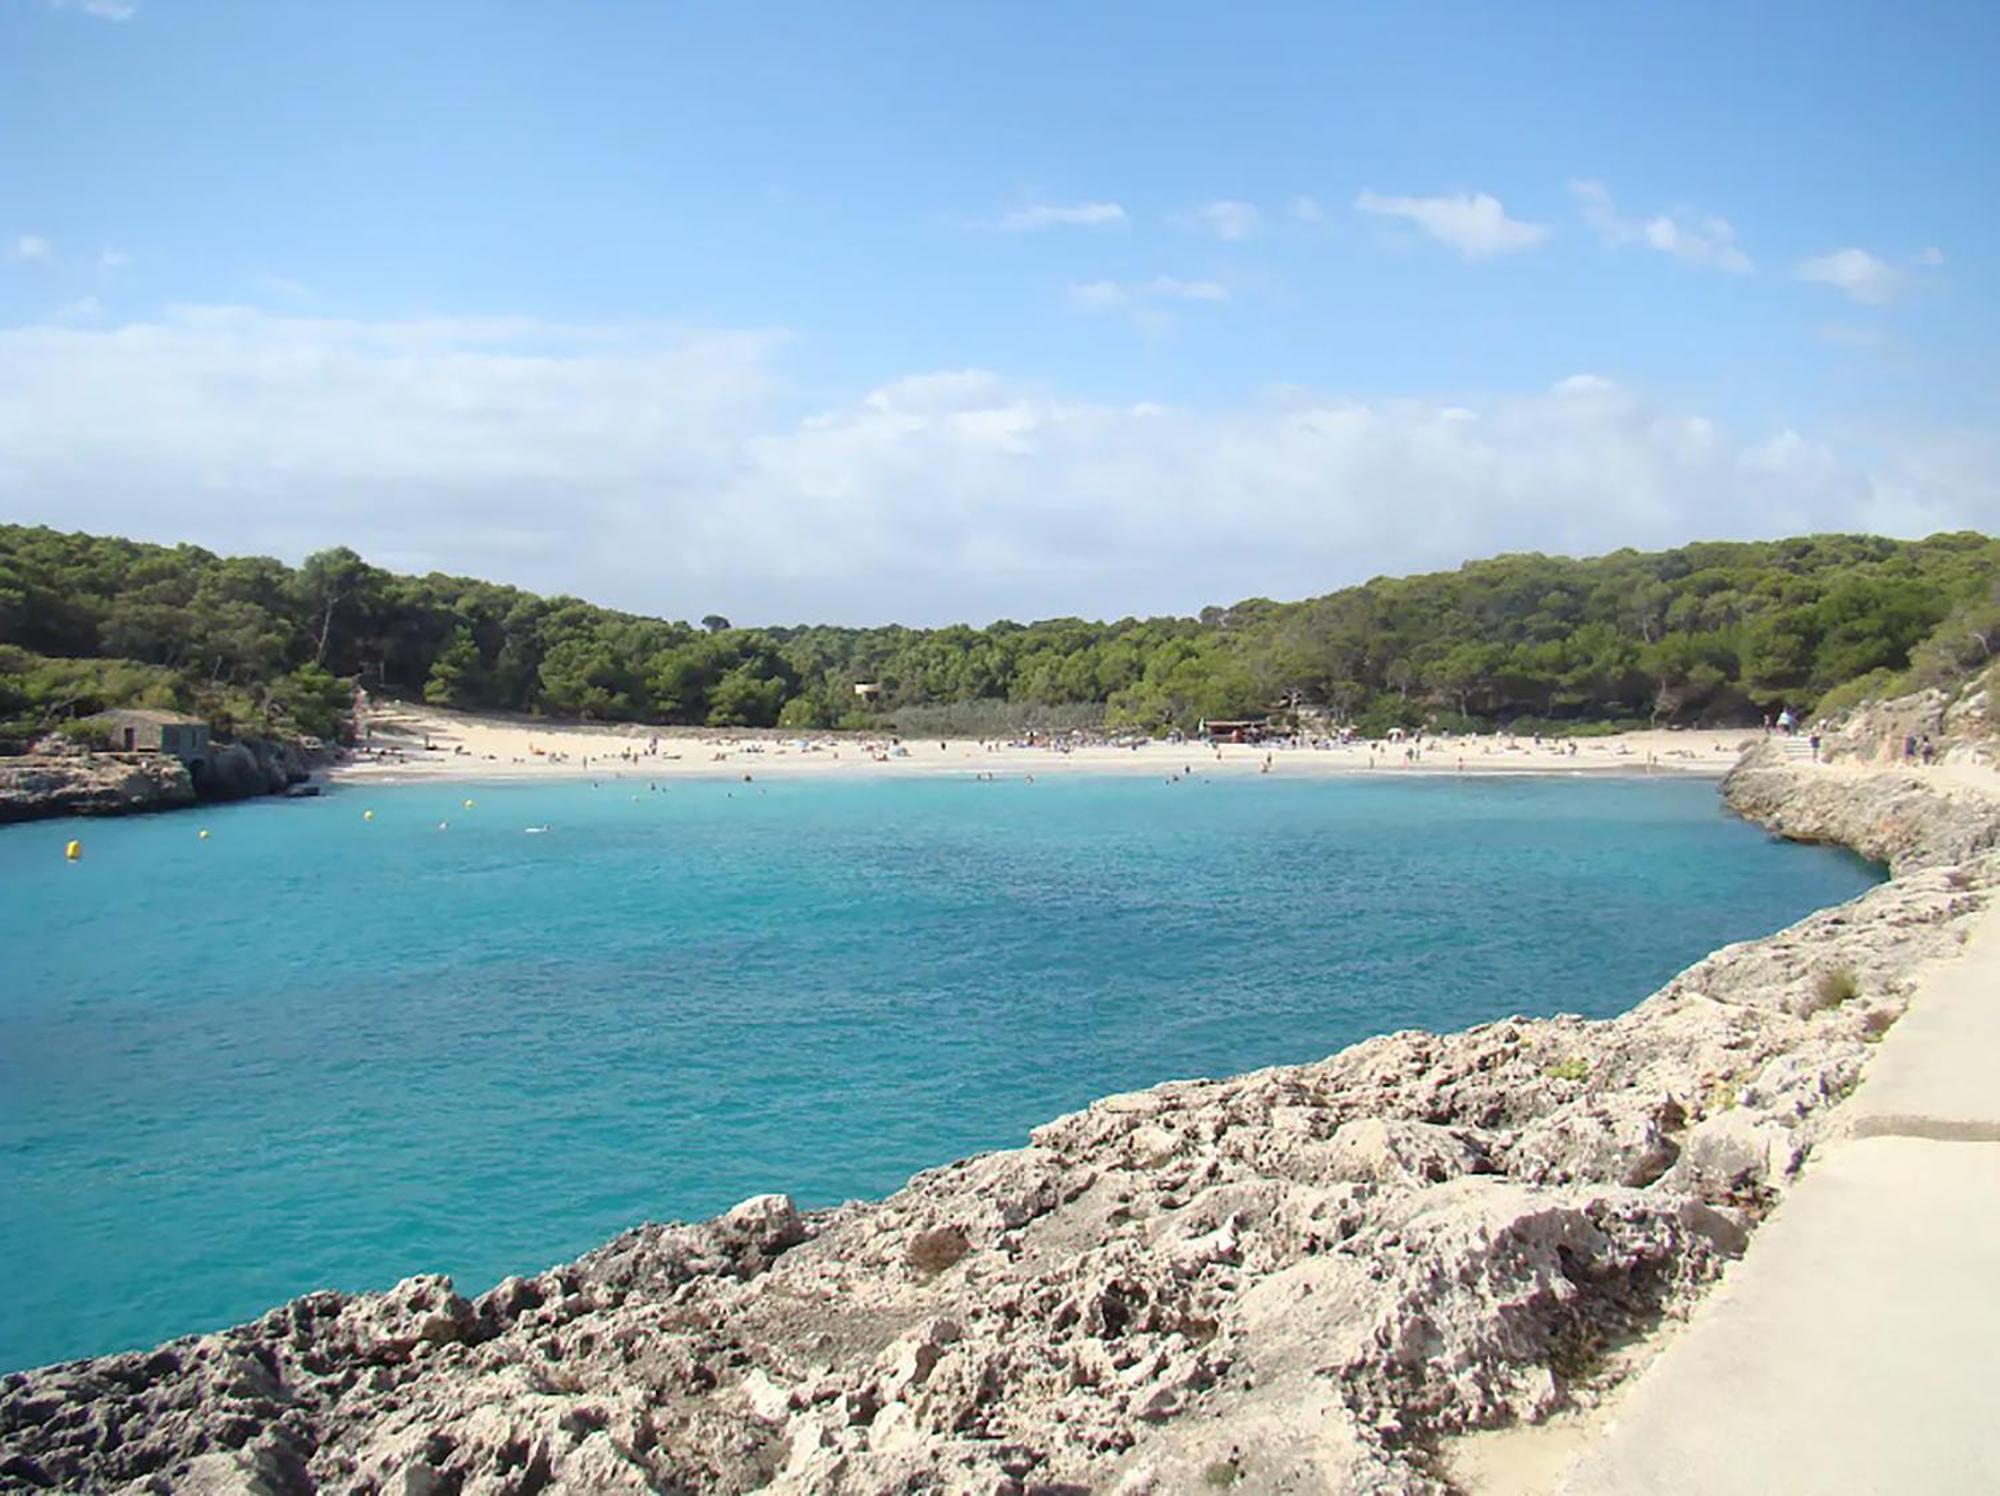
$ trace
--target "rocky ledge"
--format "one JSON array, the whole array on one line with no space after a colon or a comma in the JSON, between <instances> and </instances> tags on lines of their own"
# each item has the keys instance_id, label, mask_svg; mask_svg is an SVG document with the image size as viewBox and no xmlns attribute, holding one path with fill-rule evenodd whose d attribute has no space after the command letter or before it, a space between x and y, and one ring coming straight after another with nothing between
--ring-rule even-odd
<instances>
[{"instance_id":1,"label":"rocky ledge","mask_svg":"<svg viewBox=\"0 0 2000 1496\"><path fill-rule=\"evenodd\" d=\"M186 767L177 759L156 754L98 754L0 758L0 823L69 815L116 815L193 805L197 795Z\"/></svg>"},{"instance_id":2,"label":"rocky ledge","mask_svg":"<svg viewBox=\"0 0 2000 1496\"><path fill-rule=\"evenodd\" d=\"M2000 799L1944 777L1937 770L1884 768L1866 771L1801 764L1770 743L1750 751L1723 781L1723 797L1735 811L1789 839L1843 845L1890 867L1895 874L1963 862L2000 846Z\"/></svg>"},{"instance_id":3,"label":"rocky ledge","mask_svg":"<svg viewBox=\"0 0 2000 1496\"><path fill-rule=\"evenodd\" d=\"M1394 1033L1315 1063L1113 1097L1035 1131L1029 1144L922 1174L889 1199L803 1216L782 1196L760 1196L703 1225L645 1225L573 1263L466 1300L446 1278L413 1278L382 1295L313 1294L222 1333L0 1379L0 1485L22 1490L454 1493L631 1492L1443 1492L1439 1440L1593 1402L1622 1372L1626 1348L1690 1306L1786 1187L1904 1005L1919 964L1958 949L2000 880L2000 852L1929 868L1915 843L1900 858L1908 874L1770 938L1717 951L1620 1019L1505 1020L1455 1035Z\"/></svg>"},{"instance_id":4,"label":"rocky ledge","mask_svg":"<svg viewBox=\"0 0 2000 1496\"><path fill-rule=\"evenodd\" d=\"M194 775L178 758L164 754L93 751L51 737L27 755L0 759L0 823L78 815L97 816L132 814L281 793L312 776L307 754L290 742L248 738L216 744Z\"/></svg>"}]
</instances>

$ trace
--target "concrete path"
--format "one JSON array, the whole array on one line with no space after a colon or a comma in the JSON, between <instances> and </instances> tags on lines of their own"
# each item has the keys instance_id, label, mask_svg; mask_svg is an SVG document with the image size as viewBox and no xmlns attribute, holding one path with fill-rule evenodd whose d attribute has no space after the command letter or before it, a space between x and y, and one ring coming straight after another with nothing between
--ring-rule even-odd
<instances>
[{"instance_id":1,"label":"concrete path","mask_svg":"<svg viewBox=\"0 0 2000 1496\"><path fill-rule=\"evenodd\" d=\"M2000 909L1987 914L1962 958L1933 968L1843 1112L1853 1136L1816 1148L1803 1176L1688 1327L1625 1394L1603 1438L1577 1461L1559 1488L1567 1496L1650 1496L1689 1492L1725 1496L1799 1492L1822 1496L1924 1496L2000 1490Z\"/></svg>"},{"instance_id":2,"label":"concrete path","mask_svg":"<svg viewBox=\"0 0 2000 1496\"><path fill-rule=\"evenodd\" d=\"M1865 1080L1842 1110L1843 1118L1857 1137L1896 1136L2000 1143L2000 921L1989 912L1959 960L1937 967L1923 982L1905 1017L1893 1028L1868 1068ZM1996 1397L1996 1417L2000 1419L2000 1397Z\"/></svg>"}]
</instances>

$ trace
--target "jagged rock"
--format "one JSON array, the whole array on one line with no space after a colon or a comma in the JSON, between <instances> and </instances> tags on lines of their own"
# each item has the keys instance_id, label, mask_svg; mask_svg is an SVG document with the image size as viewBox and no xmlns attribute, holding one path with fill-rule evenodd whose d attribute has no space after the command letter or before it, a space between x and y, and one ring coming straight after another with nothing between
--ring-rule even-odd
<instances>
[{"instance_id":1,"label":"jagged rock","mask_svg":"<svg viewBox=\"0 0 2000 1496\"><path fill-rule=\"evenodd\" d=\"M1597 1110L1567 1112L1535 1121L1518 1131L1507 1150L1506 1170L1511 1176L1543 1184L1606 1181L1637 1188L1652 1184L1674 1163L1681 1149L1670 1133L1683 1113L1678 1103L1667 1101L1656 1115L1624 1108L1616 1112Z\"/></svg>"},{"instance_id":2,"label":"jagged rock","mask_svg":"<svg viewBox=\"0 0 2000 1496\"><path fill-rule=\"evenodd\" d=\"M1809 834L1865 837L1906 871L1894 881L1767 939L1719 950L1616 1020L1510 1019L1453 1035L1387 1034L1315 1063L1113 1097L1036 1129L1028 1146L928 1170L888 1199L802 1216L784 1196L759 1196L707 1223L639 1226L571 1264L505 1281L469 1303L446 1278L415 1277L380 1295L311 1294L219 1335L0 1378L0 1489L424 1493L1036 1491L1441 1492L1425 1452L1442 1435L1545 1415L1594 1391L1607 1350L1687 1311L1823 1134L1921 964L1956 950L2000 880L2000 851L1914 872L1986 842L1977 817L1937 796L1861 793L1851 809L1750 777L1756 803ZM1831 1005L1808 1000L1830 966L1854 972L1862 997Z\"/></svg>"},{"instance_id":3,"label":"jagged rock","mask_svg":"<svg viewBox=\"0 0 2000 1496\"><path fill-rule=\"evenodd\" d=\"M262 739L247 738L213 745L210 754L195 770L194 785L203 800L226 801L284 792L291 784L302 783L310 774L299 750L293 745Z\"/></svg>"},{"instance_id":4,"label":"jagged rock","mask_svg":"<svg viewBox=\"0 0 2000 1496\"><path fill-rule=\"evenodd\" d=\"M1932 688L1884 700L1869 701L1857 707L1823 733L1821 757L1828 762L1888 766L1905 762L1905 743L1930 738L1950 760L1992 763L1995 731L1989 692L1975 679L1954 684L1951 690Z\"/></svg>"},{"instance_id":5,"label":"jagged rock","mask_svg":"<svg viewBox=\"0 0 2000 1496\"><path fill-rule=\"evenodd\" d=\"M201 801L230 800L281 792L310 780L312 767L303 751L293 743L251 738L215 745L192 771L177 758L167 754L96 752L53 733L39 740L31 755L0 759L0 823L72 815L114 815L187 807Z\"/></svg>"},{"instance_id":6,"label":"jagged rock","mask_svg":"<svg viewBox=\"0 0 2000 1496\"><path fill-rule=\"evenodd\" d=\"M1785 760L1775 744L1763 744L1749 752L1724 780L1724 798L1737 812L1793 840L1825 842L1851 847L1866 857L1888 864L1896 874L1960 863L2000 845L2000 800L1917 771L1880 771L1863 776L1823 772Z\"/></svg>"},{"instance_id":7,"label":"jagged rock","mask_svg":"<svg viewBox=\"0 0 2000 1496\"><path fill-rule=\"evenodd\" d=\"M115 815L173 808L195 803L195 790L186 768L175 758L158 755L71 752L55 756L0 757L0 823L72 815Z\"/></svg>"},{"instance_id":8,"label":"jagged rock","mask_svg":"<svg viewBox=\"0 0 2000 1496\"><path fill-rule=\"evenodd\" d=\"M1484 1152L1458 1131L1425 1123L1366 1117L1342 1123L1325 1146L1322 1164L1329 1177L1343 1181L1403 1184L1441 1183L1485 1168Z\"/></svg>"},{"instance_id":9,"label":"jagged rock","mask_svg":"<svg viewBox=\"0 0 2000 1496\"><path fill-rule=\"evenodd\" d=\"M1701 1201L1762 1201L1789 1179L1801 1160L1801 1150L1791 1131L1744 1107L1721 1112L1702 1121L1688 1133L1674 1170L1674 1185Z\"/></svg>"}]
</instances>

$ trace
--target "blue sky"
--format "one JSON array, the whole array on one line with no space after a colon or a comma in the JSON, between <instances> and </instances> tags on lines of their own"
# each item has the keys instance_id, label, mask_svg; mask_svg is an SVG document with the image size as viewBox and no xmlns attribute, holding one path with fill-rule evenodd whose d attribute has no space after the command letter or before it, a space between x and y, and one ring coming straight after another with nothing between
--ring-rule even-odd
<instances>
[{"instance_id":1,"label":"blue sky","mask_svg":"<svg viewBox=\"0 0 2000 1496\"><path fill-rule=\"evenodd\" d=\"M286 555L345 541L387 565L480 573L656 612L838 621L1181 611L1250 594L1289 596L1501 549L1591 550L1803 529L2000 527L1994 298L1997 8L1986 4L1444 4L1267 6L195 4L166 0L0 0L0 516Z\"/></svg>"}]
</instances>

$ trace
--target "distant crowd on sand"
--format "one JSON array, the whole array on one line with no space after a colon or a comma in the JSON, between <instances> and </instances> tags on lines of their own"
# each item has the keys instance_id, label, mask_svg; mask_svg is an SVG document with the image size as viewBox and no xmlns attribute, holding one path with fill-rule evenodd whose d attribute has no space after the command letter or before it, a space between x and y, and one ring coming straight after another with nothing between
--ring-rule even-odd
<instances>
[{"instance_id":1,"label":"distant crowd on sand","mask_svg":"<svg viewBox=\"0 0 2000 1496\"><path fill-rule=\"evenodd\" d=\"M355 745L345 754L349 762L389 767L458 759L462 762L603 772L615 776L686 758L742 769L750 757L887 764L914 759L919 766L969 768L986 780L1003 757L1045 756L1108 767L1107 756L1145 761L1193 753L1270 775L1288 759L1325 755L1338 767L1442 771L1616 767L1626 760L1632 771L1696 767L1715 754L1733 753L1737 745L1690 736L1685 746L1662 743L1664 733L1579 739L1531 733L1453 733L1399 726L1371 736L1350 725L1207 719L1193 733L1173 730L1160 737L1124 729L1027 730L975 739L938 740L935 757L925 743L894 732L863 734L757 729L651 729L635 724L612 726L525 721L498 723L468 717L462 742L449 717L375 702L359 689L354 700ZM1168 764L1169 781L1194 775L1194 763ZM1766 728L1790 732L1794 728L1788 713Z\"/></svg>"}]
</instances>

